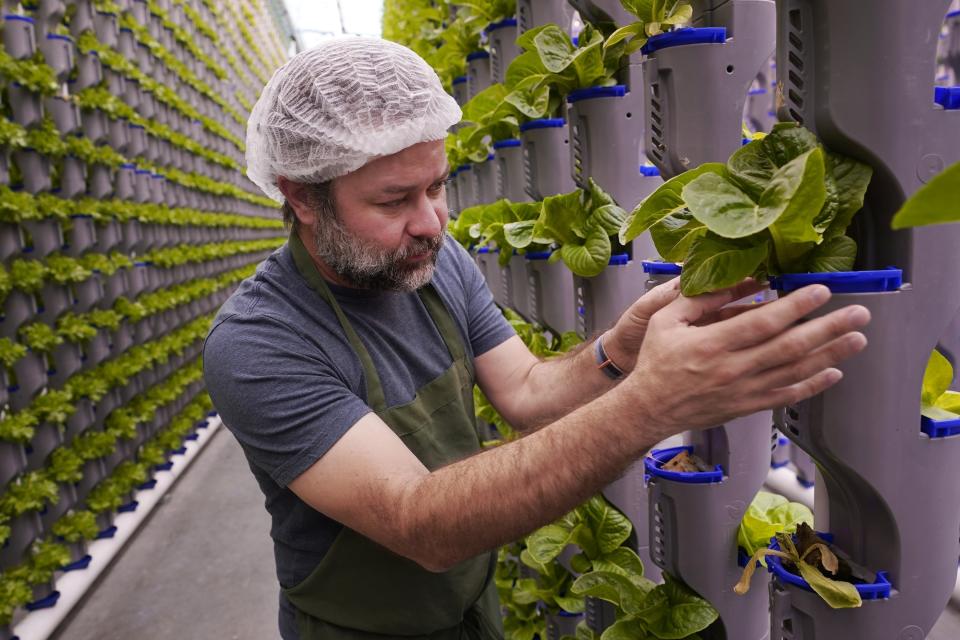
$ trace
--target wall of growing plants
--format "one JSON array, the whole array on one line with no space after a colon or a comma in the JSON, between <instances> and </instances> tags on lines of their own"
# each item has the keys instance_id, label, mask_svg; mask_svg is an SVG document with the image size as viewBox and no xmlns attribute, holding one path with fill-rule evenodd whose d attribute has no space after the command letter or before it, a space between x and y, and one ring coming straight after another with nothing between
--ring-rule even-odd
<instances>
[{"instance_id":1,"label":"wall of growing plants","mask_svg":"<svg viewBox=\"0 0 960 640\"><path fill-rule=\"evenodd\" d=\"M262 0L42 0L5 4L0 55L0 461L0 637L9 637L11 625L32 609L56 605L56 577L87 566L87 541L110 536L116 512L137 509L133 491L152 487L151 479L206 423L212 407L203 389L200 352L211 318L238 283L283 241L283 229L274 205L243 174L246 117L270 74L286 58L284 41Z\"/></svg>"}]
</instances>

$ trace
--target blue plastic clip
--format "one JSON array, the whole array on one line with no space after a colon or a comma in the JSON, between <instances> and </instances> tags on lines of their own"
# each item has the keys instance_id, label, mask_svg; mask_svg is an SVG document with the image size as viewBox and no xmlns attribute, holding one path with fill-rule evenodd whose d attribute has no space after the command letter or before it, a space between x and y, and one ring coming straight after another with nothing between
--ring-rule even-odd
<instances>
[{"instance_id":1,"label":"blue plastic clip","mask_svg":"<svg viewBox=\"0 0 960 640\"><path fill-rule=\"evenodd\" d=\"M726 27L711 27L699 28L687 27L654 36L650 38L641 50L644 55L649 55L659 50L678 46L698 44L722 44L726 42Z\"/></svg>"},{"instance_id":2,"label":"blue plastic clip","mask_svg":"<svg viewBox=\"0 0 960 640\"><path fill-rule=\"evenodd\" d=\"M887 572L878 570L874 584L853 584L863 600L889 599L892 588ZM813 591L808 582L801 577L786 570L783 566L782 559L776 556L767 556L768 570L775 575L777 579L784 583L790 584L811 592ZM833 535L817 532L818 536L828 542L833 542ZM780 550L779 544L774 537L769 548L773 550Z\"/></svg>"},{"instance_id":3,"label":"blue plastic clip","mask_svg":"<svg viewBox=\"0 0 960 640\"><path fill-rule=\"evenodd\" d=\"M63 566L61 569L64 572L86 569L89 565L92 560L92 556L88 554L82 558L76 561Z\"/></svg>"},{"instance_id":4,"label":"blue plastic clip","mask_svg":"<svg viewBox=\"0 0 960 640\"><path fill-rule=\"evenodd\" d=\"M960 87L935 87L935 94L934 101L946 110L955 110L960 109Z\"/></svg>"},{"instance_id":5,"label":"blue plastic clip","mask_svg":"<svg viewBox=\"0 0 960 640\"><path fill-rule=\"evenodd\" d=\"M117 526L111 526L97 533L96 539L109 539L113 538L116 534L117 530Z\"/></svg>"},{"instance_id":6,"label":"blue plastic clip","mask_svg":"<svg viewBox=\"0 0 960 640\"><path fill-rule=\"evenodd\" d=\"M787 274L770 278L770 289L781 291L790 292L811 284L824 284L834 293L852 293L885 292L898 291L902 286L902 269L890 268L879 270L840 272Z\"/></svg>"},{"instance_id":7,"label":"blue plastic clip","mask_svg":"<svg viewBox=\"0 0 960 640\"><path fill-rule=\"evenodd\" d=\"M715 465L714 470L707 472L679 472L663 470L662 466L683 451L693 453L693 446L682 446L672 448L653 450L644 459L646 475L650 477L656 477L683 483L696 484L702 484L719 483L723 481L723 469L721 465Z\"/></svg>"},{"instance_id":8,"label":"blue plastic clip","mask_svg":"<svg viewBox=\"0 0 960 640\"><path fill-rule=\"evenodd\" d=\"M139 501L134 500L129 503L119 506L116 510L120 513L127 513L136 511L139 505Z\"/></svg>"},{"instance_id":9,"label":"blue plastic clip","mask_svg":"<svg viewBox=\"0 0 960 640\"><path fill-rule=\"evenodd\" d=\"M25 607L28 611L34 611L42 609L51 608L55 606L60 596L60 591L53 591L51 594L39 600L26 604Z\"/></svg>"}]
</instances>

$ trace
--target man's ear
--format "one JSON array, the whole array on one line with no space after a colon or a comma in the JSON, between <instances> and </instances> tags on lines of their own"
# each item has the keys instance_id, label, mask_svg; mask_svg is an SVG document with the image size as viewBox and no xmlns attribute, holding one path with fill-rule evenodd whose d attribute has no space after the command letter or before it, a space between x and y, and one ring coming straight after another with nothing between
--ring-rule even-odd
<instances>
[{"instance_id":1,"label":"man's ear","mask_svg":"<svg viewBox=\"0 0 960 640\"><path fill-rule=\"evenodd\" d=\"M309 205L307 198L310 185L294 182L282 176L278 176L276 185L286 199L288 203L293 210L298 222L311 228L316 224L317 219L316 212Z\"/></svg>"}]
</instances>

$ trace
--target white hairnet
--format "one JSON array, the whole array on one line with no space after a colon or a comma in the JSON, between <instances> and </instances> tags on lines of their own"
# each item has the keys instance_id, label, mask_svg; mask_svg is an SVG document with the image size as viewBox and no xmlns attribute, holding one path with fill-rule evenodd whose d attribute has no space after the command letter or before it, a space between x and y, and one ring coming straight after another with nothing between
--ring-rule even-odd
<instances>
[{"instance_id":1,"label":"white hairnet","mask_svg":"<svg viewBox=\"0 0 960 640\"><path fill-rule=\"evenodd\" d=\"M442 140L451 126L461 119L461 111L454 99L446 93L433 69L413 51L401 45L381 39L352 37L332 40L297 55L277 70L263 91L248 120L246 157L248 177L270 197L279 201L284 199L276 184L277 177L282 176L297 182L321 182L353 172L375 157L392 154L420 142Z\"/></svg>"}]
</instances>

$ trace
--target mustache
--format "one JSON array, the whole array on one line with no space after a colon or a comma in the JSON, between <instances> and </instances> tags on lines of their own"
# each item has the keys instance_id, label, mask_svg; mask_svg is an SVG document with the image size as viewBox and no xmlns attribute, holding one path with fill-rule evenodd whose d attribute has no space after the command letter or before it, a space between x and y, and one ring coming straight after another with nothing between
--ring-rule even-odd
<instances>
[{"instance_id":1,"label":"mustache","mask_svg":"<svg viewBox=\"0 0 960 640\"><path fill-rule=\"evenodd\" d=\"M408 245L399 250L396 256L396 260L403 260L412 256L422 254L428 252L436 254L443 245L445 234L442 232L434 237L415 239Z\"/></svg>"}]
</instances>

